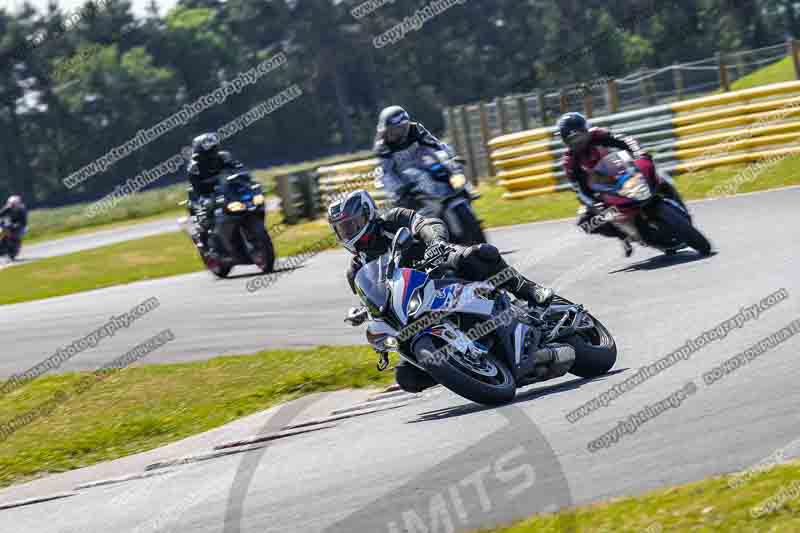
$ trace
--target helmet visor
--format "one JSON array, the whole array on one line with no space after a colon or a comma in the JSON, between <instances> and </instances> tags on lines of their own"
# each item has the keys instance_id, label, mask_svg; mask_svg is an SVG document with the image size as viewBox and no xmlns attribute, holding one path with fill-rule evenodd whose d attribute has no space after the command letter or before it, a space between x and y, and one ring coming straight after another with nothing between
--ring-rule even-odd
<instances>
[{"instance_id":1,"label":"helmet visor","mask_svg":"<svg viewBox=\"0 0 800 533\"><path fill-rule=\"evenodd\" d=\"M385 135L385 140L391 144L399 142L403 140L407 137L409 131L410 125L409 121L404 121L398 124L390 124L386 126Z\"/></svg>"},{"instance_id":2,"label":"helmet visor","mask_svg":"<svg viewBox=\"0 0 800 533\"><path fill-rule=\"evenodd\" d=\"M358 238L368 224L368 214L364 211L353 216L342 219L331 224L332 227L339 241L346 244L351 243Z\"/></svg>"}]
</instances>

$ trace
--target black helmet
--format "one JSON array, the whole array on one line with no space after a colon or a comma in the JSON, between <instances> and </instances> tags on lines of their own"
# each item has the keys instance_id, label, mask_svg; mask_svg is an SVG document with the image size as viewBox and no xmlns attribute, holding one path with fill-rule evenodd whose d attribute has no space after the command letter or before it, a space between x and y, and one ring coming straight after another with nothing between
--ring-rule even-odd
<instances>
[{"instance_id":1,"label":"black helmet","mask_svg":"<svg viewBox=\"0 0 800 533\"><path fill-rule=\"evenodd\" d=\"M559 120L557 126L561 138L565 145L574 150L580 150L586 147L590 137L588 132L590 125L586 118L581 113L571 112L563 115Z\"/></svg>"},{"instance_id":2,"label":"black helmet","mask_svg":"<svg viewBox=\"0 0 800 533\"><path fill-rule=\"evenodd\" d=\"M398 144L406 140L410 129L410 116L401 106L389 106L382 110L379 116L377 128L377 136L383 140L390 145Z\"/></svg>"},{"instance_id":3,"label":"black helmet","mask_svg":"<svg viewBox=\"0 0 800 533\"><path fill-rule=\"evenodd\" d=\"M350 251L355 253L366 248L377 228L377 205L366 190L357 190L350 193L344 198L330 204L327 215L327 219L339 242Z\"/></svg>"},{"instance_id":4,"label":"black helmet","mask_svg":"<svg viewBox=\"0 0 800 533\"><path fill-rule=\"evenodd\" d=\"M220 137L215 133L204 133L194 138L192 142L192 150L193 154L214 154L219 151L220 143Z\"/></svg>"}]
</instances>

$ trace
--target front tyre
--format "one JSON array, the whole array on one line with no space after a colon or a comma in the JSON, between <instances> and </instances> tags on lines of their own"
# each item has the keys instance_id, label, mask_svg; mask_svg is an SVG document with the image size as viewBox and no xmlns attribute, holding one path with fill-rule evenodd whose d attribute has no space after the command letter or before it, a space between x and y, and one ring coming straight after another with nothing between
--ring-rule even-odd
<instances>
[{"instance_id":1,"label":"front tyre","mask_svg":"<svg viewBox=\"0 0 800 533\"><path fill-rule=\"evenodd\" d=\"M687 218L684 214L680 213L677 208L670 204L662 201L656 206L655 215L665 224L669 227L678 239L697 251L701 256L707 256L711 254L711 245L707 238L696 228L692 224L691 220Z\"/></svg>"},{"instance_id":2,"label":"front tyre","mask_svg":"<svg viewBox=\"0 0 800 533\"><path fill-rule=\"evenodd\" d=\"M455 208L453 215L458 218L458 223L461 231L459 244L468 246L487 243L487 240L479 222L472 209L468 204L462 203Z\"/></svg>"},{"instance_id":3,"label":"front tyre","mask_svg":"<svg viewBox=\"0 0 800 533\"><path fill-rule=\"evenodd\" d=\"M247 236L253 246L252 255L252 260L263 273L268 273L273 272L275 261L275 253L273 243L269 235L264 227L263 218L260 216L249 216L247 222Z\"/></svg>"},{"instance_id":4,"label":"front tyre","mask_svg":"<svg viewBox=\"0 0 800 533\"><path fill-rule=\"evenodd\" d=\"M414 353L417 359L437 382L458 395L480 404L491 405L500 405L513 401L516 393L516 382L509 368L491 353L480 358L480 362L468 361L460 354L447 355L443 349L447 343L437 338L427 335L418 340L414 346Z\"/></svg>"}]
</instances>

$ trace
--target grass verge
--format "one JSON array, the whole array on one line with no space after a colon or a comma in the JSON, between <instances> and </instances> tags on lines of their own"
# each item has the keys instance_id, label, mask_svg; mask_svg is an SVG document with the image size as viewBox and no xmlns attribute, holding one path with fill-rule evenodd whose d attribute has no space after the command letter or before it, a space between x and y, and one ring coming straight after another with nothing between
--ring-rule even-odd
<instances>
[{"instance_id":1,"label":"grass verge","mask_svg":"<svg viewBox=\"0 0 800 533\"><path fill-rule=\"evenodd\" d=\"M796 462L778 466L758 474L733 489L729 484L730 476L716 477L676 487L653 491L640 496L620 498L607 502L566 511L575 513L575 532L610 533L651 533L697 531L706 532L783 532L800 531L800 501L796 498L781 498L782 493L797 496L797 488L800 484L800 463ZM483 530L482 533L561 533L559 521L562 513L536 516L513 525ZM772 500L776 501L786 499L779 508L756 518L751 515L751 510Z\"/></svg>"},{"instance_id":2,"label":"grass verge","mask_svg":"<svg viewBox=\"0 0 800 533\"><path fill-rule=\"evenodd\" d=\"M378 373L375 369L376 356L370 347L323 347L310 350L270 350L251 355L220 357L201 362L133 366L119 371L98 382L82 394L75 394L78 383L93 372L78 372L42 377L0 399L0 421L5 422L45 404L62 390L69 397L47 416L19 429L0 443L0 486L6 486L49 473L66 471L152 449L225 424L233 420L305 394L349 388L376 387L393 383L393 372Z\"/></svg>"},{"instance_id":3,"label":"grass verge","mask_svg":"<svg viewBox=\"0 0 800 533\"><path fill-rule=\"evenodd\" d=\"M203 270L203 265L187 236L180 231L126 242L67 255L47 259L0 270L0 304L16 303L63 295L120 284L199 271ZM502 200L503 189L489 183L481 187L482 197L474 206L488 228L574 216L578 204L571 191L512 201ZM309 250L316 243L330 237L330 231L323 219L291 226L274 240L279 258ZM785 159L759 173L756 178L741 185L737 192L748 192L800 184L800 157L794 156ZM740 165L683 175L678 178L678 186L686 199L703 198L716 186L734 179L746 166ZM273 215L268 218L268 227L277 224L280 220Z\"/></svg>"}]
</instances>

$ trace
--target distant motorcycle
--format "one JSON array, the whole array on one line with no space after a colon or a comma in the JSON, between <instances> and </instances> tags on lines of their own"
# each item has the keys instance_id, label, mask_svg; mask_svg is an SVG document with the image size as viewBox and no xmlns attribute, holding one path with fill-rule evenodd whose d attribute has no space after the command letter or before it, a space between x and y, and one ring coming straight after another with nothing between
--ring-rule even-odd
<instances>
[{"instance_id":1,"label":"distant motorcycle","mask_svg":"<svg viewBox=\"0 0 800 533\"><path fill-rule=\"evenodd\" d=\"M472 207L472 202L481 196L474 192L461 170L460 160L449 156L447 152L430 149L419 151L418 161L414 168L408 169L402 173L412 185L403 195L398 206L410 208L427 217L439 218L444 221L448 228L451 242L467 246L487 242L481 224Z\"/></svg>"},{"instance_id":2,"label":"distant motorcycle","mask_svg":"<svg viewBox=\"0 0 800 533\"><path fill-rule=\"evenodd\" d=\"M21 248L21 238L20 231L15 228L8 219L0 220L0 257L7 256L11 261L15 260L19 253Z\"/></svg>"},{"instance_id":3,"label":"distant motorcycle","mask_svg":"<svg viewBox=\"0 0 800 533\"><path fill-rule=\"evenodd\" d=\"M463 397L482 404L499 404L512 401L518 387L562 376L568 372L583 377L594 377L606 373L615 363L617 350L614 339L605 327L581 306L556 296L548 306L529 307L511 299L509 293L497 288L502 282L468 282L454 278L446 266L447 249L406 267L403 255L414 241L408 228L402 228L396 233L389 252L363 266L356 275L355 287L365 307L352 310L346 320L356 325L368 320L367 340L380 356L379 369L388 367L388 352L397 352L402 359L428 373L440 384Z\"/></svg>"},{"instance_id":4,"label":"distant motorcycle","mask_svg":"<svg viewBox=\"0 0 800 533\"><path fill-rule=\"evenodd\" d=\"M216 187L213 199L199 197L189 188L189 199L180 205L188 205L190 216L186 219L179 220L179 224L187 222L186 229L207 269L219 278L226 278L234 266L255 264L264 274L274 270L275 256L273 243L265 228L266 209L262 186L253 180L249 173L241 172L225 177L221 177ZM226 248L234 251L234 256L223 260L219 256ZM216 254L209 254L208 241L213 240Z\"/></svg>"},{"instance_id":5,"label":"distant motorcycle","mask_svg":"<svg viewBox=\"0 0 800 533\"><path fill-rule=\"evenodd\" d=\"M659 176L646 176L628 153L623 151L610 153L600 160L590 173L588 187L597 194L602 204L609 207L613 215L610 221L628 235L631 239L644 245L659 249L668 254L673 254L682 248L691 247L704 256L710 255L712 248L710 242L693 224L691 216L680 197L671 197L660 192L660 180L665 179Z\"/></svg>"}]
</instances>

